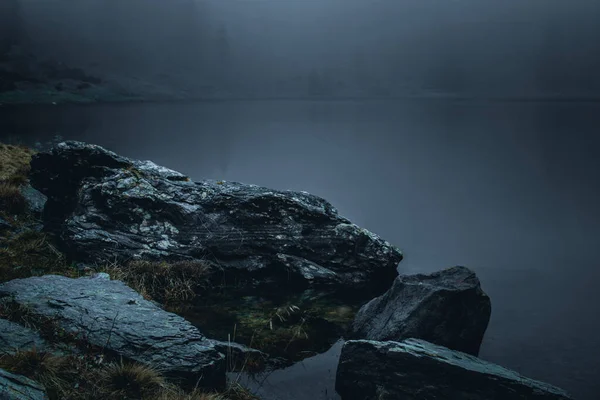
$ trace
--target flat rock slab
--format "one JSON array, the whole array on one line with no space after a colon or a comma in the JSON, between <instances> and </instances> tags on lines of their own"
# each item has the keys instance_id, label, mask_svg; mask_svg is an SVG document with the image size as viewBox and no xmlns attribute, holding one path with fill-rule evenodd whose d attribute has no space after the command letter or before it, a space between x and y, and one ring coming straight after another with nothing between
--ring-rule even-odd
<instances>
[{"instance_id":1,"label":"flat rock slab","mask_svg":"<svg viewBox=\"0 0 600 400\"><path fill-rule=\"evenodd\" d=\"M42 385L30 379L20 375L16 375L2 369L0 369L0 400L47 400L48 398Z\"/></svg>"},{"instance_id":2,"label":"flat rock slab","mask_svg":"<svg viewBox=\"0 0 600 400\"><path fill-rule=\"evenodd\" d=\"M352 338L382 341L392 340L399 341L409 338L419 338L455 350L477 355L491 315L491 303L489 297L484 293L474 272L464 267L454 267L427 275L421 274L397 277L392 286L385 294L372 300L359 310L352 325Z\"/></svg>"},{"instance_id":3,"label":"flat rock slab","mask_svg":"<svg viewBox=\"0 0 600 400\"><path fill-rule=\"evenodd\" d=\"M359 227L340 215L330 202L305 192L280 191L242 183L206 180L193 182L183 174L147 161L132 160L118 155L99 146L70 141L61 143L48 152L33 155L30 178L32 186L48 197L44 214L46 228L59 236L65 251L79 261L86 262L125 261L133 259L164 260L197 260L214 263L224 270L243 275L239 281L270 285L271 289L297 285L304 287L318 285L351 290L373 286L380 288L375 296L386 290L397 275L396 267L403 256L399 249L372 233Z\"/></svg>"},{"instance_id":4,"label":"flat rock slab","mask_svg":"<svg viewBox=\"0 0 600 400\"><path fill-rule=\"evenodd\" d=\"M20 351L36 350L37 351L47 351L49 347L44 339L40 336L38 332L8 320L0 318L0 354L10 353L11 354Z\"/></svg>"},{"instance_id":5,"label":"flat rock slab","mask_svg":"<svg viewBox=\"0 0 600 400\"><path fill-rule=\"evenodd\" d=\"M408 339L401 342L389 341L385 342L362 340L347 341L343 346L336 377L336 390L344 400L447 400L451 399L464 400L561 400L573 399L564 391L554 386L527 378L513 371L482 360L474 356L416 339Z\"/></svg>"},{"instance_id":6,"label":"flat rock slab","mask_svg":"<svg viewBox=\"0 0 600 400\"><path fill-rule=\"evenodd\" d=\"M19 305L27 307L35 315L52 318L59 327L92 345L102 348L128 359L155 367L168 376L179 378L192 385L199 381L201 386L221 389L225 383L225 356L217 350L211 342L186 320L177 315L163 310L121 282L110 280L106 274L99 274L95 276L75 279L54 275L13 280L0 285L0 298L10 298Z\"/></svg>"}]
</instances>

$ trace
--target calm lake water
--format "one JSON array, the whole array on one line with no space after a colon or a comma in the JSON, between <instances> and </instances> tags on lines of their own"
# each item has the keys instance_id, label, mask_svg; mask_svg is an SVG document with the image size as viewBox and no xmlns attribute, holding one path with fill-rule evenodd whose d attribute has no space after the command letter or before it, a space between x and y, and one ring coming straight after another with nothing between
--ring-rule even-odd
<instances>
[{"instance_id":1,"label":"calm lake water","mask_svg":"<svg viewBox=\"0 0 600 400\"><path fill-rule=\"evenodd\" d=\"M595 399L600 390L600 293L598 286L600 275L600 210L599 103L492 103L437 101L401 102L237 102L0 108L0 139L27 143L44 142L55 135L100 144L129 157L147 159L183 172L197 180L207 178L241 181L281 189L305 190L329 199L342 214L400 247L407 256L398 269L402 273L428 272L460 264L475 269L493 303L492 318L479 356L535 378L561 386L580 399ZM259 388L266 399L291 400L337 399L333 387L339 344L326 354L271 375Z\"/></svg>"}]
</instances>

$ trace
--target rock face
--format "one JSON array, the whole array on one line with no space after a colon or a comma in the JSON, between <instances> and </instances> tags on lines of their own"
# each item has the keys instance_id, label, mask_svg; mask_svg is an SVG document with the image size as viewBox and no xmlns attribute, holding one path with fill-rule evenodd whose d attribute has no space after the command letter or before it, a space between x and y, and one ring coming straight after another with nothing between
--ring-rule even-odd
<instances>
[{"instance_id":1,"label":"rock face","mask_svg":"<svg viewBox=\"0 0 600 400\"><path fill-rule=\"evenodd\" d=\"M147 161L137 161L122 157L101 147L77 142L62 142L47 153L36 154L31 162L31 185L48 197L44 214L47 229L59 234L67 253L84 262L121 261L133 259L190 260L203 260L240 275L240 281L270 285L274 288L283 285L305 287L319 285L353 290L376 286L375 295L382 293L397 275L396 268L403 255L398 249L372 233L360 228L338 214L336 209L324 199L302 192L279 191L246 184L216 181L192 182L182 174Z\"/></svg>"},{"instance_id":2,"label":"rock face","mask_svg":"<svg viewBox=\"0 0 600 400\"><path fill-rule=\"evenodd\" d=\"M107 274L97 274L96 276L75 279L54 275L13 280L0 285L0 299L12 301L31 310L34 315L50 318L63 330L92 345L128 359L156 367L167 375L182 379L193 386L199 379L201 387L222 388L225 384L225 356L215 349L214 345L185 319L161 309L121 282L109 280Z\"/></svg>"},{"instance_id":3,"label":"rock face","mask_svg":"<svg viewBox=\"0 0 600 400\"><path fill-rule=\"evenodd\" d=\"M408 339L401 342L384 342L360 340L346 342L342 350L336 377L336 390L344 400L419 400L423 399L436 400L462 399L475 400L563 400L572 399L566 392L548 384L526 378L515 372L464 353L458 352L417 339Z\"/></svg>"},{"instance_id":4,"label":"rock face","mask_svg":"<svg viewBox=\"0 0 600 400\"><path fill-rule=\"evenodd\" d=\"M25 351L34 349L38 351L46 351L48 347L45 341L36 331L22 326L16 323L0 318L0 354L13 353L17 351Z\"/></svg>"},{"instance_id":5,"label":"rock face","mask_svg":"<svg viewBox=\"0 0 600 400\"><path fill-rule=\"evenodd\" d=\"M480 283L474 272L464 267L454 267L427 275L420 274L397 277L392 286L386 293L363 306L356 315L352 328L352 338L383 341L390 340L400 341L409 338L419 338L445 347L478 356L479 349L490 318L491 310L490 300L480 287Z\"/></svg>"},{"instance_id":6,"label":"rock face","mask_svg":"<svg viewBox=\"0 0 600 400\"><path fill-rule=\"evenodd\" d=\"M0 400L47 400L48 398L43 387L36 382L23 376L13 374L2 369L0 369Z\"/></svg>"}]
</instances>

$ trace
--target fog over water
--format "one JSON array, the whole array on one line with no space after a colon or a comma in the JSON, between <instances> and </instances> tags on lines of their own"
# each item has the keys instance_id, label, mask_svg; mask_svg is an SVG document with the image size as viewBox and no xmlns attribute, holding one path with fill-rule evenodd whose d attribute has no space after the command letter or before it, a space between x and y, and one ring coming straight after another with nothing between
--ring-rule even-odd
<instances>
[{"instance_id":1,"label":"fog over water","mask_svg":"<svg viewBox=\"0 0 600 400\"><path fill-rule=\"evenodd\" d=\"M600 34L600 2L593 0L452 0L128 0L5 0L5 5L16 4L0 14L0 34L13 32L14 42L40 57L49 57L136 89L160 88L164 91L187 92L202 96L218 93L235 96L298 96L302 95L353 96L384 96L431 93L490 96L597 96L600 91L600 53L597 45Z\"/></svg>"},{"instance_id":2,"label":"fog over water","mask_svg":"<svg viewBox=\"0 0 600 400\"><path fill-rule=\"evenodd\" d=\"M560 386L582 400L595 400L600 392L600 295L599 291L600 203L600 0L586 0L0 0L0 100L4 90L26 90L38 60L52 60L55 73L67 64L98 78L93 85L111 85L148 99L193 98L201 102L28 106L14 107L0 104L0 140L33 144L58 136L99 144L128 157L147 159L185 173L195 180L210 178L238 181L280 189L304 190L326 198L346 217L400 247L406 255L399 267L400 273L430 272L458 264L475 269L492 301L492 318L479 356L532 377ZM338 399L333 388L339 343L328 353L272 375L259 390L264 399L291 400ZM5 80L15 76L28 82L18 87Z\"/></svg>"}]
</instances>

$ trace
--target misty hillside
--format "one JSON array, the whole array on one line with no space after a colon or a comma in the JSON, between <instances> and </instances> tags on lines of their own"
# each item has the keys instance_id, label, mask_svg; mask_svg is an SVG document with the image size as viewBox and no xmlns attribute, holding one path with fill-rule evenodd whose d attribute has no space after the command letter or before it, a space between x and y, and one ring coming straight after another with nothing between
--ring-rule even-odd
<instances>
[{"instance_id":1,"label":"misty hillside","mask_svg":"<svg viewBox=\"0 0 600 400\"><path fill-rule=\"evenodd\" d=\"M591 0L574 3L557 0L459 0L450 2L438 0L131 0L1 0L0 5L0 103L23 102L214 98L331 97L454 96L501 97L596 97L600 92L600 54L598 50L600 2Z\"/></svg>"}]
</instances>

